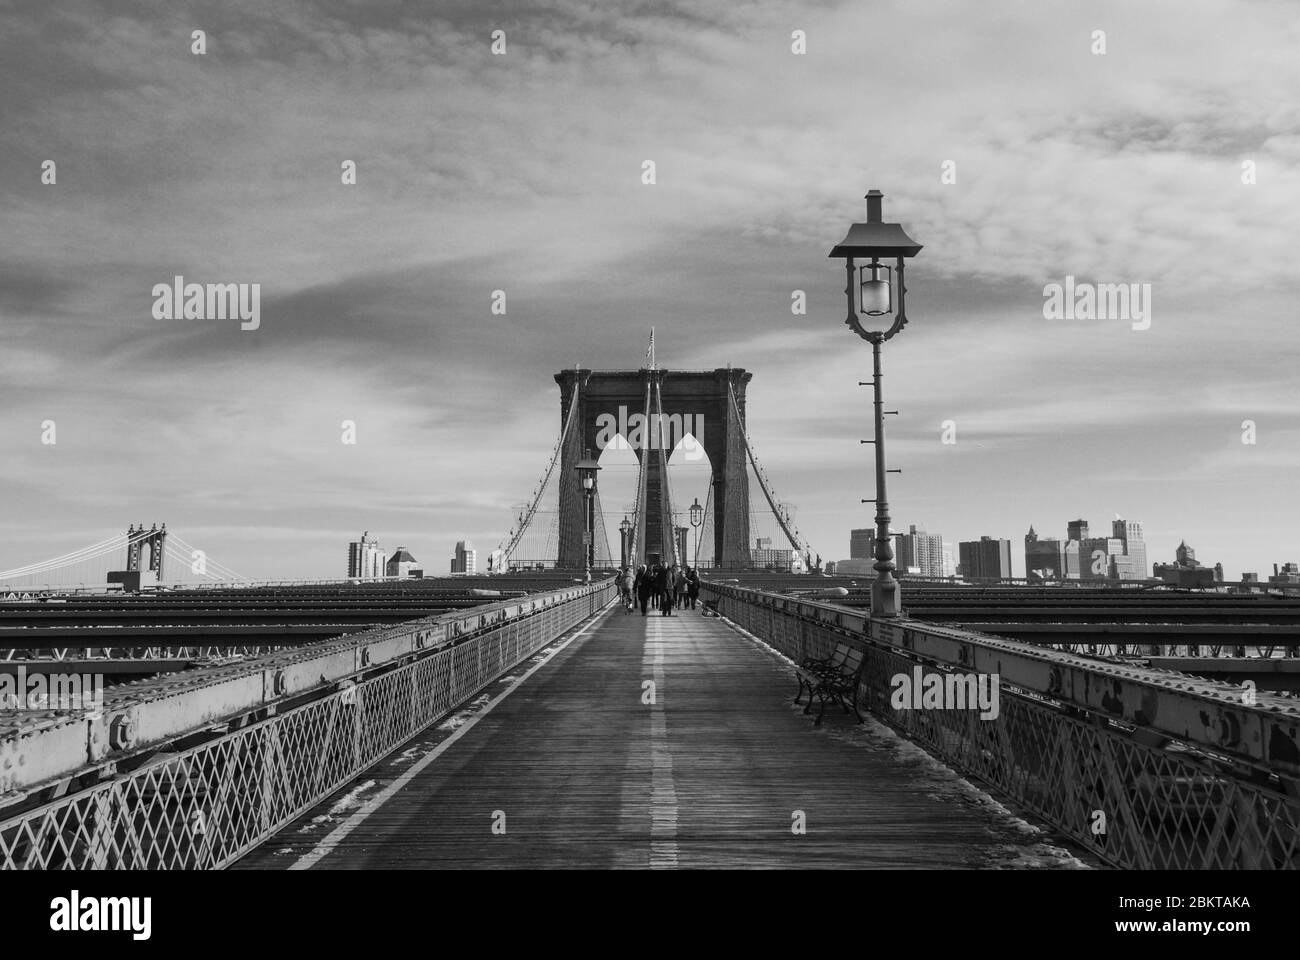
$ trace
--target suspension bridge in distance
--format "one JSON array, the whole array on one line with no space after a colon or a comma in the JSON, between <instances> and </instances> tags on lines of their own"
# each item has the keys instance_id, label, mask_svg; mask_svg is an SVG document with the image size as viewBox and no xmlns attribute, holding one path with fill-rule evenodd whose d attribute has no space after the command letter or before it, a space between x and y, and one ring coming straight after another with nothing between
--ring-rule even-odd
<instances>
[{"instance_id":1,"label":"suspension bridge in distance","mask_svg":"<svg viewBox=\"0 0 1300 960\"><path fill-rule=\"evenodd\" d=\"M131 526L126 535L0 577L11 593L0 605L0 694L14 694L19 669L47 676L43 690L77 693L72 677L114 673L95 704L48 702L0 711L0 869L349 869L365 867L866 867L1280 869L1300 868L1300 704L1293 682L1300 659L1300 597L903 582L903 617L873 617L867 580L806 575L813 553L761 469L745 421L746 370L677 372L654 369L609 373L577 369L559 374L561 430L546 469L484 577L405 580L255 583L243 581L162 526ZM624 562L693 564L703 573L699 605L658 617L623 608L608 567ZM626 474L618 555L610 550L600 499L620 496L610 477L620 456ZM789 543L789 570L749 546L762 522ZM683 537L691 469L701 475L705 517ZM608 472L587 497L574 467L595 452ZM72 574L115 581L113 592L48 582Z\"/></svg>"}]
</instances>

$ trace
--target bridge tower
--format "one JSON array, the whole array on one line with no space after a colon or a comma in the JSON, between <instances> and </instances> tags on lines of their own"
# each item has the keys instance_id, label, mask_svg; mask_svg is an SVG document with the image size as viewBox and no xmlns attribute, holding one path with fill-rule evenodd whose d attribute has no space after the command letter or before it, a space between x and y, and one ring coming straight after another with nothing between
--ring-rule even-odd
<instances>
[{"instance_id":1,"label":"bridge tower","mask_svg":"<svg viewBox=\"0 0 1300 960\"><path fill-rule=\"evenodd\" d=\"M145 546L149 546L149 558L148 569L156 575L158 582L163 581L165 551L166 527L164 523L160 529L156 523L146 532L142 523L137 530L133 524L128 528L127 559L126 572L137 572L141 570L142 551Z\"/></svg>"},{"instance_id":2,"label":"bridge tower","mask_svg":"<svg viewBox=\"0 0 1300 960\"><path fill-rule=\"evenodd\" d=\"M691 433L703 447L713 470L714 556L721 567L749 566L749 495L744 437L745 388L753 374L738 368L723 368L702 372L677 372L661 368L602 373L578 367L554 375L561 392L561 429L567 421L571 404L577 402L573 426L560 453L559 566L577 569L583 566L583 494L574 468L587 448L600 456L602 428L612 420L622 427L645 415L647 388L653 388L652 413L657 415L662 402L662 436L647 427L632 448L646 471L645 542L639 560L673 554L673 518L664 515L665 489L656 437L664 445L665 461L672 455L672 445L678 440L665 425L691 423ZM735 409L729 400L734 391Z\"/></svg>"}]
</instances>

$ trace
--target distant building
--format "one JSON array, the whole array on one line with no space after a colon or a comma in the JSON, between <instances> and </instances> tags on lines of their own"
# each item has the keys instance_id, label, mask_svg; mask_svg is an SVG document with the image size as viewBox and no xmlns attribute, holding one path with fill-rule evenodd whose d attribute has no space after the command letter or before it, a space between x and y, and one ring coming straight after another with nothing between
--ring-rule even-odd
<instances>
[{"instance_id":1,"label":"distant building","mask_svg":"<svg viewBox=\"0 0 1300 960\"><path fill-rule=\"evenodd\" d=\"M875 573L873 566L874 560L866 558L850 558L838 561L835 565L835 572L839 575L874 577Z\"/></svg>"},{"instance_id":2,"label":"distant building","mask_svg":"<svg viewBox=\"0 0 1300 960\"><path fill-rule=\"evenodd\" d=\"M941 536L928 534L924 529L910 524L908 533L894 535L895 545L895 562L899 571L910 573L925 577L939 578L943 576L943 542Z\"/></svg>"},{"instance_id":3,"label":"distant building","mask_svg":"<svg viewBox=\"0 0 1300 960\"><path fill-rule=\"evenodd\" d=\"M1289 562L1282 565L1280 571L1277 564L1274 565L1274 573L1269 579L1269 584L1277 586L1293 584L1300 584L1300 566L1293 562Z\"/></svg>"},{"instance_id":4,"label":"distant building","mask_svg":"<svg viewBox=\"0 0 1300 960\"><path fill-rule=\"evenodd\" d=\"M1169 564L1155 563L1154 568L1155 577L1173 585L1181 587L1199 587L1211 585L1217 581L1221 582L1223 578L1221 563L1212 568L1206 566L1196 561L1194 549L1182 541L1176 551L1175 563Z\"/></svg>"},{"instance_id":5,"label":"distant building","mask_svg":"<svg viewBox=\"0 0 1300 960\"><path fill-rule=\"evenodd\" d=\"M956 565L953 544L945 541L943 544L942 555L942 576L947 577L954 577L956 573Z\"/></svg>"},{"instance_id":6,"label":"distant building","mask_svg":"<svg viewBox=\"0 0 1300 960\"><path fill-rule=\"evenodd\" d=\"M394 554L388 559L386 570L387 577L422 577L422 571L418 568L416 559L409 553L405 547L398 547Z\"/></svg>"},{"instance_id":7,"label":"distant building","mask_svg":"<svg viewBox=\"0 0 1300 960\"><path fill-rule=\"evenodd\" d=\"M751 562L753 566L762 569L770 567L788 571L792 568L793 556L793 551L789 549L775 549L771 547L771 538L757 538L756 547L751 550Z\"/></svg>"},{"instance_id":8,"label":"distant building","mask_svg":"<svg viewBox=\"0 0 1300 960\"><path fill-rule=\"evenodd\" d=\"M454 555L451 561L450 572L456 574L473 574L477 572L477 552L470 541L460 541L455 544Z\"/></svg>"},{"instance_id":9,"label":"distant building","mask_svg":"<svg viewBox=\"0 0 1300 960\"><path fill-rule=\"evenodd\" d=\"M364 531L361 540L350 542L348 554L348 578L375 579L384 577L384 555L377 539L369 536L368 531Z\"/></svg>"},{"instance_id":10,"label":"distant building","mask_svg":"<svg viewBox=\"0 0 1300 960\"><path fill-rule=\"evenodd\" d=\"M1025 538L1025 563L1026 577L1031 581L1045 582L1058 581L1066 578L1065 552L1061 541L1055 538L1039 538L1032 524Z\"/></svg>"},{"instance_id":11,"label":"distant building","mask_svg":"<svg viewBox=\"0 0 1300 960\"><path fill-rule=\"evenodd\" d=\"M1010 541L983 536L979 541L959 542L959 569L962 576L971 579L983 579L1008 578L1012 577L1011 566Z\"/></svg>"},{"instance_id":12,"label":"distant building","mask_svg":"<svg viewBox=\"0 0 1300 960\"><path fill-rule=\"evenodd\" d=\"M1078 572L1076 578L1083 580L1095 580L1118 579L1118 571L1112 577L1112 570L1119 571L1115 564L1115 557L1124 558L1125 569L1129 568L1129 561L1123 557L1122 541L1114 538L1098 537L1088 537L1078 542Z\"/></svg>"},{"instance_id":13,"label":"distant building","mask_svg":"<svg viewBox=\"0 0 1300 960\"><path fill-rule=\"evenodd\" d=\"M1112 537L1121 541L1123 547L1122 554L1130 560L1127 566L1129 572L1128 576L1124 576L1122 566L1119 579L1146 579L1148 567L1146 550L1141 523L1134 521L1128 521L1117 517L1112 524Z\"/></svg>"},{"instance_id":14,"label":"distant building","mask_svg":"<svg viewBox=\"0 0 1300 960\"><path fill-rule=\"evenodd\" d=\"M1084 580L1123 580L1147 578L1147 556L1140 523L1116 517L1112 524L1112 535L1108 537L1090 537L1088 522L1081 518L1067 523L1067 539L1063 545L1053 538L1039 538L1032 526L1025 539L1027 577L1032 580L1044 581L1053 579ZM1047 573L1056 569L1054 577Z\"/></svg>"},{"instance_id":15,"label":"distant building","mask_svg":"<svg viewBox=\"0 0 1300 960\"><path fill-rule=\"evenodd\" d=\"M852 529L850 537L850 559L871 559L873 555L875 535L875 528L867 528L865 529Z\"/></svg>"},{"instance_id":16,"label":"distant building","mask_svg":"<svg viewBox=\"0 0 1300 960\"><path fill-rule=\"evenodd\" d=\"M1247 594L1260 592L1260 582L1258 572L1242 572L1240 580L1240 585L1231 589L1233 593L1243 593Z\"/></svg>"}]
</instances>

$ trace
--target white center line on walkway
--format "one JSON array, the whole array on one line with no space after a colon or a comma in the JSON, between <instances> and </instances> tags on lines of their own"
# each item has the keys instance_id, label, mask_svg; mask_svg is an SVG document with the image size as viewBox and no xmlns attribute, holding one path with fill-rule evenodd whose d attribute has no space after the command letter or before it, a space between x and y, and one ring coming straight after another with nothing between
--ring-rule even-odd
<instances>
[{"instance_id":1,"label":"white center line on walkway","mask_svg":"<svg viewBox=\"0 0 1300 960\"><path fill-rule=\"evenodd\" d=\"M666 715L664 711L665 681L661 620L655 619L651 644L646 647L646 658L652 668L655 696L654 702L651 706L650 737L652 768L652 781L650 811L651 821L651 852L649 865L652 870L677 867L677 829L678 807L673 775L673 764L667 736Z\"/></svg>"},{"instance_id":2,"label":"white center line on walkway","mask_svg":"<svg viewBox=\"0 0 1300 960\"><path fill-rule=\"evenodd\" d=\"M542 667L551 662L555 655L603 620L613 608L608 605L587 624L553 649L550 656L530 668L437 746L341 823L312 849L287 869L293 870L309 869L334 850L347 836L431 763Z\"/></svg>"}]
</instances>

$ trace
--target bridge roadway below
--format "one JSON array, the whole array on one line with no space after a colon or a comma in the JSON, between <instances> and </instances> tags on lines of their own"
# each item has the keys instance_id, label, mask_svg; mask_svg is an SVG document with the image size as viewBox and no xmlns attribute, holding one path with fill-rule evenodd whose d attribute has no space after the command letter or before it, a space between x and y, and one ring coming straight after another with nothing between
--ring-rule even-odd
<instances>
[{"instance_id":1,"label":"bridge roadway below","mask_svg":"<svg viewBox=\"0 0 1300 960\"><path fill-rule=\"evenodd\" d=\"M720 620L685 609L670 617L631 615L614 606L566 636L486 690L476 702L421 734L235 864L233 869L516 868L915 868L1080 867L1091 859L1076 860L1057 837L1033 828L870 718L861 726L832 706L820 730L791 702L796 688L790 663ZM643 703L644 681L655 682L655 704ZM802 811L806 833L794 833L796 811Z\"/></svg>"}]
</instances>

